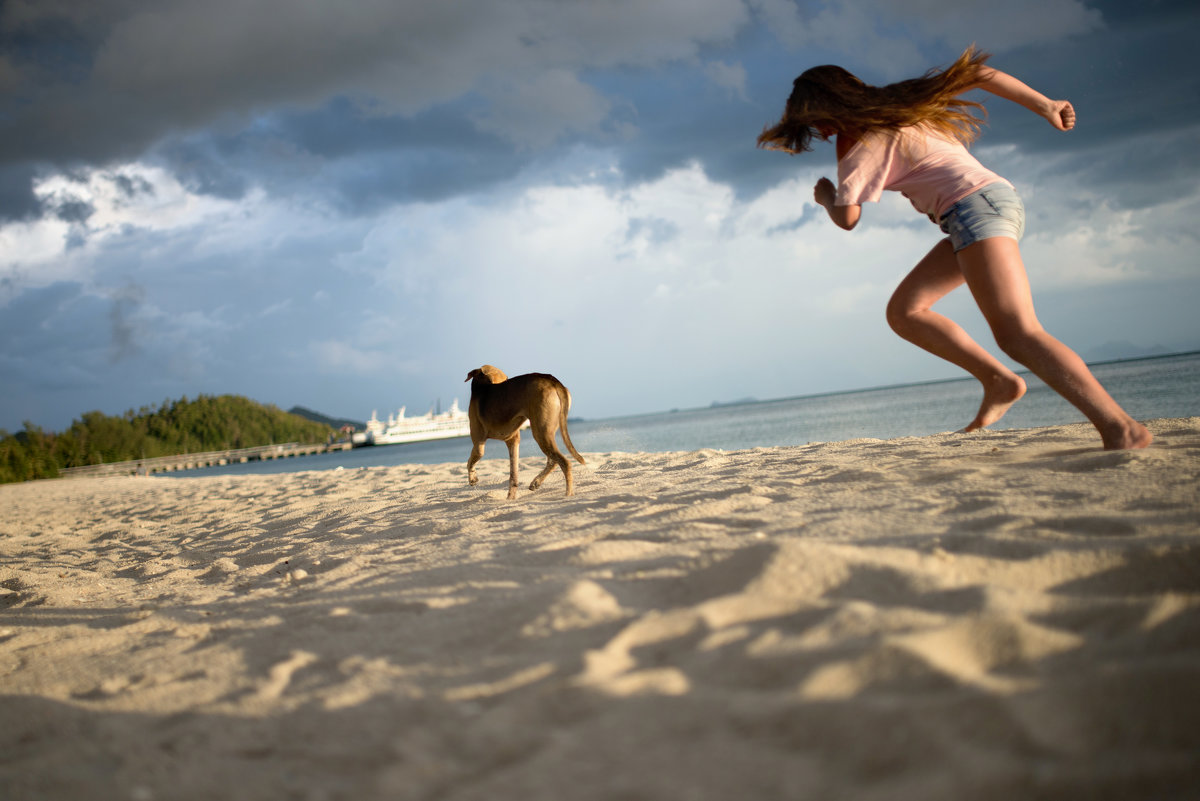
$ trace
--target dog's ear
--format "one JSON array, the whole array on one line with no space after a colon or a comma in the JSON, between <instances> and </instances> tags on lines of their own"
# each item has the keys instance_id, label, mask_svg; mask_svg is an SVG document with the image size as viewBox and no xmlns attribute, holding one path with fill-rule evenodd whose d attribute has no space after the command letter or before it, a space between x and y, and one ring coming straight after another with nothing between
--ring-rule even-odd
<instances>
[{"instance_id":1,"label":"dog's ear","mask_svg":"<svg viewBox=\"0 0 1200 801\"><path fill-rule=\"evenodd\" d=\"M508 377L502 370L491 365L485 365L478 370L482 375L488 379L491 383L496 384L507 381Z\"/></svg>"},{"instance_id":2,"label":"dog's ear","mask_svg":"<svg viewBox=\"0 0 1200 801\"><path fill-rule=\"evenodd\" d=\"M470 381L475 377L482 374L481 369L472 369L467 375L465 382Z\"/></svg>"}]
</instances>

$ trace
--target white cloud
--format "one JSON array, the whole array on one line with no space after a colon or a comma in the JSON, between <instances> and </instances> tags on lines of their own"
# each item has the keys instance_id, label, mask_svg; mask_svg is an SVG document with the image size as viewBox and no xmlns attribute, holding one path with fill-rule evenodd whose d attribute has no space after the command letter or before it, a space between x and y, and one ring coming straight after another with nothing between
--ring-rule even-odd
<instances>
[{"instance_id":1,"label":"white cloud","mask_svg":"<svg viewBox=\"0 0 1200 801\"><path fill-rule=\"evenodd\" d=\"M202 225L217 224L221 218L237 217L239 204L189 192L167 171L146 164L132 163L109 168L48 175L34 182L34 193L49 209L84 208L71 223L52 215L33 222L16 222L0 225L0 279L11 291L49 285L58 281L89 281L96 258L114 241L127 240L137 232L149 234L193 230ZM246 202L252 205L257 198L251 197Z\"/></svg>"},{"instance_id":2,"label":"white cloud","mask_svg":"<svg viewBox=\"0 0 1200 801\"><path fill-rule=\"evenodd\" d=\"M954 371L895 339L883 320L891 289L940 237L898 194L868 206L858 230L837 230L812 203L812 185L827 165L782 159L798 170L758 197L745 201L695 163L625 188L591 158L573 182L506 186L492 194L387 208L366 221L346 219L258 195L239 203L202 204L150 168L131 164L115 172L46 180L47 191L68 193L97 207L85 245L66 250L66 228L56 228L36 258L48 266L64 262L111 304L125 286L138 286L138 303L126 309L130 359L152 373L193 383L203 390L253 392L238 381L284 393L320 382L341 388L331 411L380 400L415 405L455 390L466 368L495 362L511 373L567 370L584 416L633 413L748 394L769 397L951 375ZM1062 290L1115 289L1155 280L1154 274L1194 275L1195 234L1187 238L1183 217L1200 207L1196 192L1167 206L1127 211L1076 202L1087 193L1064 165L1045 158L1027 163L1014 150L988 154L1025 192L1032 227L1023 247L1040 304ZM943 307L986 345L991 339L964 289L946 299ZM111 175L141 176L154 191L127 193ZM1106 326L1093 319L1072 342L1082 348ZM8 226L0 236L31 236L24 226ZM1182 234L1162 238L1164 223ZM25 274L36 264L26 253Z\"/></svg>"},{"instance_id":3,"label":"white cloud","mask_svg":"<svg viewBox=\"0 0 1200 801\"><path fill-rule=\"evenodd\" d=\"M1200 236L1191 221L1200 205L1200 190L1167 198L1147 208L1121 208L1118 195L1095 187L1091 164L1111 162L1119 157L1108 148L1083 154L1070 151L1057 155L1043 153L1030 157L1012 146L993 148L982 147L976 150L982 161L1006 176L1021 192L1028 217L1021 251L1036 288L1051 290L1104 286L1141 281L1163 281L1194 275ZM1176 236L1164 235L1173 230Z\"/></svg>"},{"instance_id":4,"label":"white cloud","mask_svg":"<svg viewBox=\"0 0 1200 801\"><path fill-rule=\"evenodd\" d=\"M128 226L154 231L190 226L230 208L229 203L207 196L195 195L183 187L173 175L161 168L138 163L130 163L111 168L86 170L81 173L63 173L52 175L35 182L34 192L45 204L55 207L71 202L85 204L94 209L85 224L90 235L110 235Z\"/></svg>"},{"instance_id":5,"label":"white cloud","mask_svg":"<svg viewBox=\"0 0 1200 801\"><path fill-rule=\"evenodd\" d=\"M68 223L55 219L44 219L31 222L16 222L0 226L0 284L4 287L7 294L29 286L43 285L74 277L74 269L62 259L71 227Z\"/></svg>"}]
</instances>

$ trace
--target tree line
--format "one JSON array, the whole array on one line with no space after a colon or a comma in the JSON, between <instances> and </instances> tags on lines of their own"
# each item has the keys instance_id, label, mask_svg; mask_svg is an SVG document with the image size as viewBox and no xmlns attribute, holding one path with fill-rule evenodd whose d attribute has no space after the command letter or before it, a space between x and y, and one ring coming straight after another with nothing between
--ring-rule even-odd
<instances>
[{"instance_id":1,"label":"tree line","mask_svg":"<svg viewBox=\"0 0 1200 801\"><path fill-rule=\"evenodd\" d=\"M189 453L234 449L290 442L312 443L326 441L332 428L237 395L203 396L164 401L159 408L146 407L114 417L95 411L86 413L62 433L46 432L29 422L15 435L0 428L0 483L57 477L61 468L99 464Z\"/></svg>"}]
</instances>

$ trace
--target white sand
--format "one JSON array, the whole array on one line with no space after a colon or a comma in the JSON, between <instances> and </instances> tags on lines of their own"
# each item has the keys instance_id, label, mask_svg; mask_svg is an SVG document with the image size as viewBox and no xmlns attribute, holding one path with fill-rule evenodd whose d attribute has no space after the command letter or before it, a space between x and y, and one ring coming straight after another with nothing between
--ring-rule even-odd
<instances>
[{"instance_id":1,"label":"white sand","mask_svg":"<svg viewBox=\"0 0 1200 801\"><path fill-rule=\"evenodd\" d=\"M725 452L588 454L589 467L576 467L576 496L564 499L561 475L507 503L503 449L481 464L481 484L468 488L463 463L240 477L76 479L0 486L0 793L4 799L652 799L1185 799L1200 791L1200 418L1153 421L1156 445L1141 452L1103 452L1089 425ZM526 454L521 477L530 481L543 459Z\"/></svg>"}]
</instances>

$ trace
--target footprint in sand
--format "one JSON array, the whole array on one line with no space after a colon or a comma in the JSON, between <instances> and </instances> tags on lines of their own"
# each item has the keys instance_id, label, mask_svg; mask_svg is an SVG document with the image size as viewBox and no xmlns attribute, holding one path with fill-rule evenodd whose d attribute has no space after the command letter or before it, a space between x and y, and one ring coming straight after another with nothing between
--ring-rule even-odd
<instances>
[{"instance_id":1,"label":"footprint in sand","mask_svg":"<svg viewBox=\"0 0 1200 801\"><path fill-rule=\"evenodd\" d=\"M39 606L46 602L46 597L37 595L34 591L33 586L24 582L20 579L11 579L0 582L0 609L22 606L26 607Z\"/></svg>"},{"instance_id":2,"label":"footprint in sand","mask_svg":"<svg viewBox=\"0 0 1200 801\"><path fill-rule=\"evenodd\" d=\"M1117 536L1122 537L1135 536L1138 532L1136 527L1127 521L1116 517L1094 516L1075 516L1038 521L1038 526L1064 533L1086 536Z\"/></svg>"},{"instance_id":3,"label":"footprint in sand","mask_svg":"<svg viewBox=\"0 0 1200 801\"><path fill-rule=\"evenodd\" d=\"M524 627L522 634L526 636L547 636L554 633L586 628L618 620L629 615L629 610L624 609L616 598L599 584L589 580L580 580L571 585L563 595L553 602L546 611Z\"/></svg>"},{"instance_id":4,"label":"footprint in sand","mask_svg":"<svg viewBox=\"0 0 1200 801\"><path fill-rule=\"evenodd\" d=\"M289 658L277 663L270 668L267 679L261 683L255 694L259 701L271 701L280 698L286 691L295 673L318 660L317 655L309 652L298 650L292 652Z\"/></svg>"}]
</instances>

